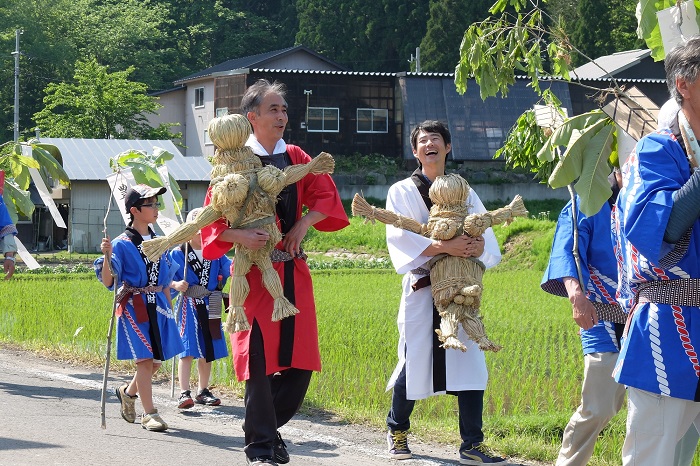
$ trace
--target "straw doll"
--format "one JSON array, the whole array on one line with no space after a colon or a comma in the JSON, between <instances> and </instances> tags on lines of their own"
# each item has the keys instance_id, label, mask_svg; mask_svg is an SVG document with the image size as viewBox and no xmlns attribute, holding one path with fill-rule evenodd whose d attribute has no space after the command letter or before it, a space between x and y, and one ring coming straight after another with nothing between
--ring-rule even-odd
<instances>
[{"instance_id":1,"label":"straw doll","mask_svg":"<svg viewBox=\"0 0 700 466\"><path fill-rule=\"evenodd\" d=\"M421 224L415 220L384 209L373 207L357 193L353 199L352 208L353 215L366 217L367 220L375 220L437 240L447 240L459 235L480 236L491 226L512 221L514 217L527 215L522 199L518 194L508 206L490 212L467 215L468 206L465 204L471 188L466 180L457 174L449 174L436 178L429 190L429 196L433 204L427 224ZM443 347L466 351L466 347L457 337L458 324L461 324L470 338L479 344L480 349L497 352L502 348L488 339L479 314L482 290L482 280L485 267L477 258L465 258L441 254L433 258L429 264L434 303L441 317L440 329L436 330Z\"/></svg>"},{"instance_id":2,"label":"straw doll","mask_svg":"<svg viewBox=\"0 0 700 466\"><path fill-rule=\"evenodd\" d=\"M148 257L158 257L161 252L176 244L189 240L202 228L224 216L231 228L263 228L270 236L263 249L251 250L240 244L234 244L234 272L231 278L229 315L223 329L230 333L251 329L242 305L250 290L245 277L254 264L261 270L263 283L274 299L272 320L277 321L299 313L298 309L284 297L279 277L273 267L270 254L282 237L276 222L275 209L276 198L285 186L295 183L308 174L333 173L334 161L330 154L322 153L307 164L291 165L282 170L270 165L263 167L260 160L245 143L250 135L251 129L248 120L238 113L212 119L208 128L209 136L216 147L211 174L210 191L211 203L202 210L194 221L185 223L170 235L145 242L143 248Z\"/></svg>"}]
</instances>

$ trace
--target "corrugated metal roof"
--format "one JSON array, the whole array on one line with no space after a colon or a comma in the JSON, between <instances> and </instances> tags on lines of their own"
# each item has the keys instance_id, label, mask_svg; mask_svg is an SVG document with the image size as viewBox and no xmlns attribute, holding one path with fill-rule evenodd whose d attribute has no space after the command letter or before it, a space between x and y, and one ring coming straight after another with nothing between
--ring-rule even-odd
<instances>
[{"instance_id":1,"label":"corrugated metal roof","mask_svg":"<svg viewBox=\"0 0 700 466\"><path fill-rule=\"evenodd\" d=\"M619 52L609 55L600 57L573 70L572 75L581 79L595 79L613 76L622 71L638 63L643 59L651 55L650 49L637 49L633 50Z\"/></svg>"},{"instance_id":2,"label":"corrugated metal roof","mask_svg":"<svg viewBox=\"0 0 700 466\"><path fill-rule=\"evenodd\" d=\"M317 70L295 69L282 69L260 68L254 68L250 71L260 73L280 73L303 74L313 74L336 75L363 76L385 76L392 77L396 76L396 73L388 72L372 72L352 71L330 70Z\"/></svg>"},{"instance_id":3,"label":"corrugated metal roof","mask_svg":"<svg viewBox=\"0 0 700 466\"><path fill-rule=\"evenodd\" d=\"M150 154L156 146L174 154L173 160L165 162L169 172L177 181L208 181L210 177L211 165L203 156L184 157L171 140L138 140L104 139L54 138L41 138L41 142L55 145L60 150L63 160L63 167L72 181L104 180L112 171L109 165L109 160L122 152L133 150L145 151Z\"/></svg>"},{"instance_id":4,"label":"corrugated metal roof","mask_svg":"<svg viewBox=\"0 0 700 466\"><path fill-rule=\"evenodd\" d=\"M250 56L232 59L174 81L175 84L181 83L209 76L216 73L242 69L247 69L263 65L273 59L301 50L315 56L340 70L345 70L346 68L302 45L287 48L259 54Z\"/></svg>"}]
</instances>

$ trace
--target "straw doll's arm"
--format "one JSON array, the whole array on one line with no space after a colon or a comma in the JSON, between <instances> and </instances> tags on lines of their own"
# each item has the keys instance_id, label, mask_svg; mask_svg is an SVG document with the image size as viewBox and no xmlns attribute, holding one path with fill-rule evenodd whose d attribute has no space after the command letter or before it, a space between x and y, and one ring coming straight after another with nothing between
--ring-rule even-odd
<instances>
[{"instance_id":1,"label":"straw doll's arm","mask_svg":"<svg viewBox=\"0 0 700 466\"><path fill-rule=\"evenodd\" d=\"M516 195L512 202L508 206L484 213L468 215L465 219L464 224L464 233L473 237L482 235L490 226L501 224L508 224L516 217L526 217L528 214L520 195Z\"/></svg>"},{"instance_id":2,"label":"straw doll's arm","mask_svg":"<svg viewBox=\"0 0 700 466\"><path fill-rule=\"evenodd\" d=\"M271 195L275 196L281 192L284 187L298 182L308 174L328 174L333 173L334 167L334 160L330 154L323 152L306 164L298 164L290 165L281 170L271 165L268 165L258 170L257 175L258 182L263 191Z\"/></svg>"},{"instance_id":3,"label":"straw doll's arm","mask_svg":"<svg viewBox=\"0 0 700 466\"><path fill-rule=\"evenodd\" d=\"M221 216L221 212L210 205L203 208L194 221L188 222L181 225L174 231L168 235L159 237L143 242L143 253L152 261L157 261L163 253L173 246L179 244L189 241L195 236L200 229L218 220Z\"/></svg>"},{"instance_id":4,"label":"straw doll's arm","mask_svg":"<svg viewBox=\"0 0 700 466\"><path fill-rule=\"evenodd\" d=\"M359 194L355 194L352 204L352 215L365 217L367 221L373 221L377 220L385 224L389 224L395 227L426 236L427 230L426 226L409 217L404 216L385 209L375 207L371 205Z\"/></svg>"}]
</instances>

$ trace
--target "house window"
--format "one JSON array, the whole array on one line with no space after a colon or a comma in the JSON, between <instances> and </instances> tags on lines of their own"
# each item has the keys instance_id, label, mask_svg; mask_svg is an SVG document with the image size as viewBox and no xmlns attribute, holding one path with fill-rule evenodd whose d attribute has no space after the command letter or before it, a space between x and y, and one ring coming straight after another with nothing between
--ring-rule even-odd
<instances>
[{"instance_id":1,"label":"house window","mask_svg":"<svg viewBox=\"0 0 700 466\"><path fill-rule=\"evenodd\" d=\"M195 88L194 93L195 91L195 108L204 106L204 89L205 88L201 87L199 88Z\"/></svg>"},{"instance_id":2,"label":"house window","mask_svg":"<svg viewBox=\"0 0 700 466\"><path fill-rule=\"evenodd\" d=\"M388 133L388 109L357 108L357 133Z\"/></svg>"},{"instance_id":3,"label":"house window","mask_svg":"<svg viewBox=\"0 0 700 466\"><path fill-rule=\"evenodd\" d=\"M307 132L339 132L339 108L309 107L308 110L307 125Z\"/></svg>"},{"instance_id":4,"label":"house window","mask_svg":"<svg viewBox=\"0 0 700 466\"><path fill-rule=\"evenodd\" d=\"M204 130L203 132L203 136L204 144L207 145L211 145L213 144L209 136L208 131L209 130Z\"/></svg>"},{"instance_id":5,"label":"house window","mask_svg":"<svg viewBox=\"0 0 700 466\"><path fill-rule=\"evenodd\" d=\"M228 108L226 107L222 107L224 108L217 108L216 111L216 117L218 118L223 116L228 115Z\"/></svg>"}]
</instances>

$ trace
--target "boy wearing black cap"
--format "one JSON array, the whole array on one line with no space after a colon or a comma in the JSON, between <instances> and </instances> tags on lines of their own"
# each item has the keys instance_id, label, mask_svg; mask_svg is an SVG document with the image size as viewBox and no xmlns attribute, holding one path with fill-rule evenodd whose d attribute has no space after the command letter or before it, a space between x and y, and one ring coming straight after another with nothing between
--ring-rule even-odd
<instances>
[{"instance_id":1,"label":"boy wearing black cap","mask_svg":"<svg viewBox=\"0 0 700 466\"><path fill-rule=\"evenodd\" d=\"M182 341L179 336L171 307L170 286L174 270L170 268L165 254L156 262L150 261L142 251L141 243L155 236L150 224L155 222L158 216L158 196L166 191L165 187L153 188L140 184L128 189L125 198L125 208L131 219L125 231L112 241L107 237L102 239L101 250L105 257L97 259L94 265L98 279L110 290L115 286L115 274L119 288L117 294L117 359L122 360L134 359L136 363L136 373L131 381L117 389L116 393L121 403L121 415L128 422L132 423L136 421L135 400L139 395L144 412L141 418L142 428L153 431L165 431L168 426L162 419L153 405L152 390L152 376L164 361L183 351ZM110 267L103 267L106 260Z\"/></svg>"}]
</instances>

